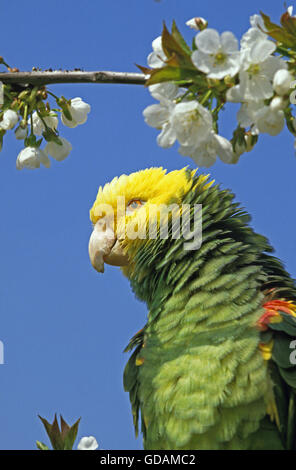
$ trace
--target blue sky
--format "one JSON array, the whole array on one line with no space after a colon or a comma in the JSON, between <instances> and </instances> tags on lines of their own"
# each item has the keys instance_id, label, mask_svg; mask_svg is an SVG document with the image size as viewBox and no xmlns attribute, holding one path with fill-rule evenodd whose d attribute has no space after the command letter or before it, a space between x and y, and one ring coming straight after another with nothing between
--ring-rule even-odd
<instances>
[{"instance_id":1,"label":"blue sky","mask_svg":"<svg viewBox=\"0 0 296 470\"><path fill-rule=\"evenodd\" d=\"M142 110L154 101L143 87L124 85L84 85L52 85L51 91L70 97L80 96L93 107L87 123L72 130L60 125L60 134L70 140L73 146L71 156L62 163L54 162L50 170L16 171L15 159L22 146L11 133L5 139L5 145L0 155L0 200L1 214L0 237L0 336L5 348L5 364L0 366L0 449L34 449L36 439L48 442L37 414L52 420L55 412L61 413L70 424L82 416L79 436L94 435L103 449L136 449L142 447L141 439L135 440L128 396L123 390L122 374L127 355L122 353L131 336L144 325L147 313L145 305L135 299L127 281L116 267L107 267L103 276L96 273L90 265L87 248L91 228L89 212L99 186L117 175L152 166L164 166L170 170L194 163L178 154L176 147L169 150L158 148L155 140L157 132L143 123ZM27 2L1 2L1 54L10 64L29 71L33 66L70 69L136 71L135 63L145 65L152 41L160 33L164 19L169 25L174 17L188 39L194 35L185 25L185 21L194 16L204 16L218 31L231 30L239 37L249 28L249 16L262 10L277 21L283 10L283 2L266 0L242 2L213 0L209 2L170 0L123 0L77 1L31 1ZM234 191L238 199L252 215L254 228L268 237L291 274L296 276L295 243L296 160L293 147L293 138L286 130L277 137L263 136L254 150L242 157L238 166L228 166L218 162L211 168L211 173L218 182ZM230 108L222 117L221 134L231 138L235 107Z\"/></svg>"}]
</instances>

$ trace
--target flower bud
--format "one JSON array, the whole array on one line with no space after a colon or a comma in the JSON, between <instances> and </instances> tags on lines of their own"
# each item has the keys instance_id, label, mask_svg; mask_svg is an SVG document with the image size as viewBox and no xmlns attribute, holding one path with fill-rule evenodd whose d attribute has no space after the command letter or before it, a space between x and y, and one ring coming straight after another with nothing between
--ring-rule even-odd
<instances>
[{"instance_id":1,"label":"flower bud","mask_svg":"<svg viewBox=\"0 0 296 470\"><path fill-rule=\"evenodd\" d=\"M286 100L285 100L280 96L275 96L270 103L270 108L273 110L280 110L285 108L286 106Z\"/></svg>"},{"instance_id":2,"label":"flower bud","mask_svg":"<svg viewBox=\"0 0 296 470\"><path fill-rule=\"evenodd\" d=\"M186 25L193 29L201 31L207 28L208 24L208 23L204 18L200 17L194 17L186 22Z\"/></svg>"},{"instance_id":3,"label":"flower bud","mask_svg":"<svg viewBox=\"0 0 296 470\"><path fill-rule=\"evenodd\" d=\"M95 438L96 437L90 436L88 437L83 437L80 441L77 448L79 450L95 450L98 448L98 444Z\"/></svg>"},{"instance_id":4,"label":"flower bud","mask_svg":"<svg viewBox=\"0 0 296 470\"><path fill-rule=\"evenodd\" d=\"M63 106L63 112L61 118L63 124L71 128L75 127L86 122L87 118L87 114L89 113L91 108L89 104L85 103L81 98L77 97L73 99L72 98L70 106L67 105L67 108L72 119L73 120L69 120Z\"/></svg>"},{"instance_id":5,"label":"flower bud","mask_svg":"<svg viewBox=\"0 0 296 470\"><path fill-rule=\"evenodd\" d=\"M50 141L45 147L45 151L56 160L58 161L62 161L68 156L72 149L72 145L71 144L67 139L60 137L59 138L59 142L60 140L61 144L59 144L54 141Z\"/></svg>"},{"instance_id":6,"label":"flower bud","mask_svg":"<svg viewBox=\"0 0 296 470\"><path fill-rule=\"evenodd\" d=\"M284 69L279 69L276 73L273 80L273 87L276 93L281 96L286 95L288 94L291 88L290 87L292 80L293 82L293 77L289 71Z\"/></svg>"},{"instance_id":7,"label":"flower bud","mask_svg":"<svg viewBox=\"0 0 296 470\"><path fill-rule=\"evenodd\" d=\"M0 128L6 130L12 129L16 124L18 121L18 114L14 111L10 109L7 109L3 114L3 118L1 122L0 120Z\"/></svg>"},{"instance_id":8,"label":"flower bud","mask_svg":"<svg viewBox=\"0 0 296 470\"><path fill-rule=\"evenodd\" d=\"M35 135L41 135L45 131L45 127L44 122L49 129L57 130L56 129L58 125L58 119L56 115L52 112L50 115L42 117L42 119L41 119L36 111L35 110L32 116L33 130L33 131ZM29 119L28 124L30 124L30 120Z\"/></svg>"},{"instance_id":9,"label":"flower bud","mask_svg":"<svg viewBox=\"0 0 296 470\"><path fill-rule=\"evenodd\" d=\"M50 161L48 157L44 151L38 148L28 146L23 149L19 154L17 158L16 164L16 168L20 170L24 168L32 169L39 168L41 162L46 168L50 168Z\"/></svg>"}]
</instances>

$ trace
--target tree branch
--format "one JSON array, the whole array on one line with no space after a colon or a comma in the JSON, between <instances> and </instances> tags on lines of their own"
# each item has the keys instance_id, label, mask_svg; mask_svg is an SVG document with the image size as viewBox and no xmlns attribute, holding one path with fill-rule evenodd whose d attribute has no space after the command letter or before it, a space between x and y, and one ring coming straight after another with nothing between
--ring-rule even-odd
<instances>
[{"instance_id":1,"label":"tree branch","mask_svg":"<svg viewBox=\"0 0 296 470\"><path fill-rule=\"evenodd\" d=\"M21 72L4 72L0 73L0 81L6 84L17 84L46 85L64 83L98 83L121 84L125 84L144 85L148 77L149 76L139 73L116 72L110 71L87 71L76 70L72 71L43 71Z\"/></svg>"}]
</instances>

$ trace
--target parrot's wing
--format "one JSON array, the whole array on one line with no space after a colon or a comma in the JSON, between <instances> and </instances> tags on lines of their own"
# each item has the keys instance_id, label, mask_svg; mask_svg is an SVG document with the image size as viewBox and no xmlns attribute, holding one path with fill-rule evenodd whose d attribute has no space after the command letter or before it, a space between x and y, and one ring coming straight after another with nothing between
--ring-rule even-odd
<instances>
[{"instance_id":1,"label":"parrot's wing","mask_svg":"<svg viewBox=\"0 0 296 470\"><path fill-rule=\"evenodd\" d=\"M139 379L138 374L139 370L138 355L142 348L144 343L144 327L131 339L128 345L123 352L128 352L135 348L126 365L124 370L123 381L124 386L124 390L129 393L132 410L133 420L135 430L136 438L138 435L138 426L140 410L140 404L138 390L139 392ZM146 429L143 417L142 415L142 425L141 429L144 439Z\"/></svg>"},{"instance_id":2,"label":"parrot's wing","mask_svg":"<svg viewBox=\"0 0 296 470\"><path fill-rule=\"evenodd\" d=\"M291 302L286 302L279 300L265 304L265 322L266 330L261 332L261 341L260 348L264 357L268 360L268 365L273 386L272 388L275 404L274 408L271 402L271 406L269 413L272 419L276 421L281 435L283 444L286 449L292 449L296 450L296 317L291 312ZM272 314L272 304L276 309L277 314Z\"/></svg>"}]
</instances>

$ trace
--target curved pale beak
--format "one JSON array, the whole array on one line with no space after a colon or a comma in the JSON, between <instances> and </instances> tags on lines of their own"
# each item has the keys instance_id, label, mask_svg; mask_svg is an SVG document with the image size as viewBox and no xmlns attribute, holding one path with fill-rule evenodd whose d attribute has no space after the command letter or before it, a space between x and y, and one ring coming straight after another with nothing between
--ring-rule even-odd
<instances>
[{"instance_id":1,"label":"curved pale beak","mask_svg":"<svg viewBox=\"0 0 296 470\"><path fill-rule=\"evenodd\" d=\"M89 255L92 265L98 272L103 273L104 271L104 263L117 266L126 266L128 263L128 257L124 253L118 240L112 228L106 224L106 220L99 220L95 225L89 241Z\"/></svg>"}]
</instances>

